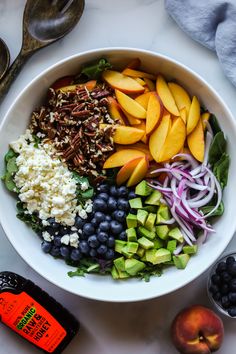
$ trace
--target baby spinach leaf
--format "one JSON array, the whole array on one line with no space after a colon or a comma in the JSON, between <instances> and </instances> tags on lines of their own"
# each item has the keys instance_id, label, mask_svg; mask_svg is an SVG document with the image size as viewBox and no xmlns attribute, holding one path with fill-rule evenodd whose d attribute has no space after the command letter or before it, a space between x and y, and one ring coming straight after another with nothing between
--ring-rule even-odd
<instances>
[{"instance_id":1,"label":"baby spinach leaf","mask_svg":"<svg viewBox=\"0 0 236 354\"><path fill-rule=\"evenodd\" d=\"M14 181L12 174L10 172L6 171L5 175L0 178L4 181L6 187L9 191L18 193L19 192Z\"/></svg>"},{"instance_id":2,"label":"baby spinach leaf","mask_svg":"<svg viewBox=\"0 0 236 354\"><path fill-rule=\"evenodd\" d=\"M14 150L10 148L6 154L4 158L6 163L12 158L17 156L18 155Z\"/></svg>"},{"instance_id":3,"label":"baby spinach leaf","mask_svg":"<svg viewBox=\"0 0 236 354\"><path fill-rule=\"evenodd\" d=\"M222 188L223 188L227 185L228 177L228 173L230 160L229 159L229 155L225 153L223 153L223 154L218 161L214 164L213 168L213 172L216 177L220 183Z\"/></svg>"},{"instance_id":4,"label":"baby spinach leaf","mask_svg":"<svg viewBox=\"0 0 236 354\"><path fill-rule=\"evenodd\" d=\"M18 166L16 164L16 156L15 156L11 158L10 158L7 163L6 168L8 173L9 172L11 174L13 174L17 172L18 170Z\"/></svg>"},{"instance_id":5,"label":"baby spinach leaf","mask_svg":"<svg viewBox=\"0 0 236 354\"><path fill-rule=\"evenodd\" d=\"M76 76L74 82L76 83L85 82L88 80L94 79L97 80L99 79L103 71L111 68L112 67L111 65L106 59L102 58L97 62L93 63L90 65L86 66L81 70L80 74Z\"/></svg>"},{"instance_id":6,"label":"baby spinach leaf","mask_svg":"<svg viewBox=\"0 0 236 354\"><path fill-rule=\"evenodd\" d=\"M225 154L226 148L226 140L222 131L219 131L214 137L210 147L209 152L208 162L213 166L221 157L224 152Z\"/></svg>"},{"instance_id":7,"label":"baby spinach leaf","mask_svg":"<svg viewBox=\"0 0 236 354\"><path fill-rule=\"evenodd\" d=\"M36 233L40 233L43 229L43 227L41 221L37 215L35 214L30 214L26 212L28 211L24 208L24 204L23 203L19 201L16 205L18 213L17 214L17 218L18 218L32 228L32 230L36 232Z\"/></svg>"},{"instance_id":8,"label":"baby spinach leaf","mask_svg":"<svg viewBox=\"0 0 236 354\"><path fill-rule=\"evenodd\" d=\"M222 201L221 200L220 206L219 204L218 208L208 217L219 216L223 215L224 211L224 205ZM212 211L212 209L216 206L212 205L208 205L203 207L202 206L201 210L203 213L205 215Z\"/></svg>"},{"instance_id":9,"label":"baby spinach leaf","mask_svg":"<svg viewBox=\"0 0 236 354\"><path fill-rule=\"evenodd\" d=\"M219 125L218 121L215 115L211 114L209 121L210 124L213 131L214 136L215 135L219 132L221 131L221 129Z\"/></svg>"}]
</instances>

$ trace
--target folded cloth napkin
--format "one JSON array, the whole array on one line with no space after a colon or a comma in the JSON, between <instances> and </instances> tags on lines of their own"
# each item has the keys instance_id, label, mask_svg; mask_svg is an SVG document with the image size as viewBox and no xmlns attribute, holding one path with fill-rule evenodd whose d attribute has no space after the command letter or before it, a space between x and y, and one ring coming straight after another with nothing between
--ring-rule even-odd
<instances>
[{"instance_id":1,"label":"folded cloth napkin","mask_svg":"<svg viewBox=\"0 0 236 354\"><path fill-rule=\"evenodd\" d=\"M216 51L219 60L226 75L236 87L236 0L165 0L166 10L182 29L194 39L212 50Z\"/></svg>"}]
</instances>

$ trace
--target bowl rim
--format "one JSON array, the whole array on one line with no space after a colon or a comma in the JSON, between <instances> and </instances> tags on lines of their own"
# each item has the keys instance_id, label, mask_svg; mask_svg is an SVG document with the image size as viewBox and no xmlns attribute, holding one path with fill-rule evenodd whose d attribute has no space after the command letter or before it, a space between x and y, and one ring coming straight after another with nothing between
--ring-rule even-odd
<instances>
[{"instance_id":1,"label":"bowl rim","mask_svg":"<svg viewBox=\"0 0 236 354\"><path fill-rule=\"evenodd\" d=\"M184 64L170 57L154 51L132 47L103 47L101 48L91 49L74 54L64 58L56 62L45 69L32 79L15 98L5 114L0 124L0 134L12 110L31 85L52 70L65 63L90 54L95 55L106 55L110 53L121 52L135 53L137 57L137 53L154 56L164 60L184 70L194 77L201 83L209 89L223 108L227 114L236 137L236 123L230 110L227 105L214 88L203 78L200 75ZM148 300L169 294L189 284L205 272L207 268L203 269L198 273L191 274L187 279L179 284L177 281L175 285L171 290L167 290L162 291L158 294L137 293L132 298L124 299L110 299L104 292L104 296L96 296L96 294L78 293L80 292L68 288L62 284L59 284L49 276L44 274L42 268L38 267L29 259L25 259L23 251L14 247L14 238L10 232L8 232L8 226L2 219L1 213L0 215L0 223L8 240L9 240L13 247L23 260L35 271L41 276L53 284L64 290L87 299L110 302L134 302ZM228 244L231 240L236 230L236 219L235 217L230 226L230 230L227 232L231 234L231 236L225 244L223 249L217 251L212 259L212 263L213 265L216 261L225 250Z\"/></svg>"}]
</instances>

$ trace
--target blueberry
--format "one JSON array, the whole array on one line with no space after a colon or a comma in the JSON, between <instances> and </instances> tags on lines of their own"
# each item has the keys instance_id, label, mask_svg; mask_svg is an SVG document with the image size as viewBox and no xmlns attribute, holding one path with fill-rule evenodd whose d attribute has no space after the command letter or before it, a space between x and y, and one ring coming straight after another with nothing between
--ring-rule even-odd
<instances>
[{"instance_id":1,"label":"blueberry","mask_svg":"<svg viewBox=\"0 0 236 354\"><path fill-rule=\"evenodd\" d=\"M65 246L61 246L60 249L60 253L63 258L69 258L69 256L70 252L69 247Z\"/></svg>"},{"instance_id":2,"label":"blueberry","mask_svg":"<svg viewBox=\"0 0 236 354\"><path fill-rule=\"evenodd\" d=\"M228 284L223 284L220 288L220 293L223 295L227 295L229 291L229 287Z\"/></svg>"},{"instance_id":3,"label":"blueberry","mask_svg":"<svg viewBox=\"0 0 236 354\"><path fill-rule=\"evenodd\" d=\"M83 242L82 240L79 244L79 248L81 252L82 253L86 255L89 253L90 248L88 244L88 242L83 240Z\"/></svg>"},{"instance_id":4,"label":"blueberry","mask_svg":"<svg viewBox=\"0 0 236 354\"><path fill-rule=\"evenodd\" d=\"M56 234L54 233L60 230L58 228L57 230L50 226L48 226L47 225L46 230L49 234L53 236L54 235Z\"/></svg>"},{"instance_id":5,"label":"blueberry","mask_svg":"<svg viewBox=\"0 0 236 354\"><path fill-rule=\"evenodd\" d=\"M97 249L97 253L101 255L104 255L107 251L107 246L105 245L100 245Z\"/></svg>"},{"instance_id":6,"label":"blueberry","mask_svg":"<svg viewBox=\"0 0 236 354\"><path fill-rule=\"evenodd\" d=\"M99 223L105 220L105 214L99 211L97 211L96 213L95 211L94 217L98 222Z\"/></svg>"},{"instance_id":7,"label":"blueberry","mask_svg":"<svg viewBox=\"0 0 236 354\"><path fill-rule=\"evenodd\" d=\"M221 262L217 265L216 272L218 274L222 273L222 272L226 271L226 263L222 261L223 262Z\"/></svg>"},{"instance_id":8,"label":"blueberry","mask_svg":"<svg viewBox=\"0 0 236 354\"><path fill-rule=\"evenodd\" d=\"M79 249L74 249L71 251L71 255L70 256L73 261L79 261L81 258L81 253Z\"/></svg>"},{"instance_id":9,"label":"blueberry","mask_svg":"<svg viewBox=\"0 0 236 354\"><path fill-rule=\"evenodd\" d=\"M234 292L236 292L236 279L235 278L231 280L230 279L229 286L230 290Z\"/></svg>"},{"instance_id":10,"label":"blueberry","mask_svg":"<svg viewBox=\"0 0 236 354\"><path fill-rule=\"evenodd\" d=\"M111 248L114 247L115 243L115 241L114 237L110 236L107 241L107 246Z\"/></svg>"},{"instance_id":11,"label":"blueberry","mask_svg":"<svg viewBox=\"0 0 236 354\"><path fill-rule=\"evenodd\" d=\"M212 297L213 297L214 300L218 302L219 300L220 302L221 297L221 293L219 292L215 292L217 293L214 293Z\"/></svg>"},{"instance_id":12,"label":"blueberry","mask_svg":"<svg viewBox=\"0 0 236 354\"><path fill-rule=\"evenodd\" d=\"M108 221L104 221L102 222L101 222L99 226L100 230L105 232L109 231L110 227L110 223Z\"/></svg>"},{"instance_id":13,"label":"blueberry","mask_svg":"<svg viewBox=\"0 0 236 354\"><path fill-rule=\"evenodd\" d=\"M103 183L104 184L100 184L97 188L98 191L104 193L108 193L109 191L109 186L107 184Z\"/></svg>"},{"instance_id":14,"label":"blueberry","mask_svg":"<svg viewBox=\"0 0 236 354\"><path fill-rule=\"evenodd\" d=\"M61 237L59 236L55 236L53 242L55 246L61 246Z\"/></svg>"},{"instance_id":15,"label":"blueberry","mask_svg":"<svg viewBox=\"0 0 236 354\"><path fill-rule=\"evenodd\" d=\"M229 256L228 258L227 256L226 263L228 265L229 265L235 262L235 258L233 256Z\"/></svg>"},{"instance_id":16,"label":"blueberry","mask_svg":"<svg viewBox=\"0 0 236 354\"><path fill-rule=\"evenodd\" d=\"M89 235L88 241L88 245L92 248L97 248L99 246L99 242L96 235L91 235L90 237Z\"/></svg>"},{"instance_id":17,"label":"blueberry","mask_svg":"<svg viewBox=\"0 0 236 354\"><path fill-rule=\"evenodd\" d=\"M50 253L52 256L57 257L60 255L60 248L56 246L52 246Z\"/></svg>"},{"instance_id":18,"label":"blueberry","mask_svg":"<svg viewBox=\"0 0 236 354\"><path fill-rule=\"evenodd\" d=\"M115 253L113 249L109 248L106 253L105 256L106 259L109 260L113 259L115 257Z\"/></svg>"},{"instance_id":19,"label":"blueberry","mask_svg":"<svg viewBox=\"0 0 236 354\"><path fill-rule=\"evenodd\" d=\"M117 204L118 209L125 211L128 211L130 208L128 200L127 200L123 198L119 198Z\"/></svg>"},{"instance_id":20,"label":"blueberry","mask_svg":"<svg viewBox=\"0 0 236 354\"><path fill-rule=\"evenodd\" d=\"M111 231L114 235L118 235L119 234L123 231L123 227L122 224L115 220L114 220L112 221L111 221L110 225Z\"/></svg>"},{"instance_id":21,"label":"blueberry","mask_svg":"<svg viewBox=\"0 0 236 354\"><path fill-rule=\"evenodd\" d=\"M130 208L129 213L136 215L137 211L136 209L131 209Z\"/></svg>"},{"instance_id":22,"label":"blueberry","mask_svg":"<svg viewBox=\"0 0 236 354\"><path fill-rule=\"evenodd\" d=\"M228 266L228 271L230 275L235 276L236 274L236 262L232 263Z\"/></svg>"},{"instance_id":23,"label":"blueberry","mask_svg":"<svg viewBox=\"0 0 236 354\"><path fill-rule=\"evenodd\" d=\"M231 292L228 294L228 298L231 304L236 304L236 292Z\"/></svg>"},{"instance_id":24,"label":"blueberry","mask_svg":"<svg viewBox=\"0 0 236 354\"><path fill-rule=\"evenodd\" d=\"M83 227L83 233L84 231L85 235L89 235L88 236L93 234L95 231L95 230L94 226L90 223L86 223Z\"/></svg>"},{"instance_id":25,"label":"blueberry","mask_svg":"<svg viewBox=\"0 0 236 354\"><path fill-rule=\"evenodd\" d=\"M107 220L108 222L112 220L112 217L110 215L106 215L105 218L106 222Z\"/></svg>"},{"instance_id":26,"label":"blueberry","mask_svg":"<svg viewBox=\"0 0 236 354\"><path fill-rule=\"evenodd\" d=\"M226 295L221 298L221 303L223 308L228 308L230 306L230 302L228 296Z\"/></svg>"},{"instance_id":27,"label":"blueberry","mask_svg":"<svg viewBox=\"0 0 236 354\"><path fill-rule=\"evenodd\" d=\"M99 242L103 243L107 242L108 238L108 234L104 232L99 232L97 236L97 237L99 241Z\"/></svg>"},{"instance_id":28,"label":"blueberry","mask_svg":"<svg viewBox=\"0 0 236 354\"><path fill-rule=\"evenodd\" d=\"M121 223L125 221L126 215L126 213L122 210L118 210L114 212L114 219Z\"/></svg>"},{"instance_id":29,"label":"blueberry","mask_svg":"<svg viewBox=\"0 0 236 354\"><path fill-rule=\"evenodd\" d=\"M118 235L118 239L123 241L127 241L127 236L125 231L123 231Z\"/></svg>"},{"instance_id":30,"label":"blueberry","mask_svg":"<svg viewBox=\"0 0 236 354\"><path fill-rule=\"evenodd\" d=\"M75 227L79 229L82 229L86 221L79 216L76 216L75 221Z\"/></svg>"},{"instance_id":31,"label":"blueberry","mask_svg":"<svg viewBox=\"0 0 236 354\"><path fill-rule=\"evenodd\" d=\"M116 186L111 186L110 189L110 195L114 197L118 197L118 190Z\"/></svg>"},{"instance_id":32,"label":"blueberry","mask_svg":"<svg viewBox=\"0 0 236 354\"><path fill-rule=\"evenodd\" d=\"M105 201L108 201L109 197L108 193L99 193L97 196L97 198L102 199Z\"/></svg>"},{"instance_id":33,"label":"blueberry","mask_svg":"<svg viewBox=\"0 0 236 354\"><path fill-rule=\"evenodd\" d=\"M97 256L97 252L96 249L92 248L91 250L90 248L89 255L93 258Z\"/></svg>"},{"instance_id":34,"label":"blueberry","mask_svg":"<svg viewBox=\"0 0 236 354\"><path fill-rule=\"evenodd\" d=\"M51 242L43 241L41 244L42 251L46 253L49 253L52 247L52 243Z\"/></svg>"},{"instance_id":35,"label":"blueberry","mask_svg":"<svg viewBox=\"0 0 236 354\"><path fill-rule=\"evenodd\" d=\"M231 307L228 309L228 313L231 317L235 317L236 315L236 307Z\"/></svg>"},{"instance_id":36,"label":"blueberry","mask_svg":"<svg viewBox=\"0 0 236 354\"><path fill-rule=\"evenodd\" d=\"M211 288L209 289L212 294L219 292L219 287L217 285L213 284L209 287Z\"/></svg>"},{"instance_id":37,"label":"blueberry","mask_svg":"<svg viewBox=\"0 0 236 354\"><path fill-rule=\"evenodd\" d=\"M64 236L64 235L68 234L69 230L67 227L61 226L59 230L59 232L60 236Z\"/></svg>"},{"instance_id":38,"label":"blueberry","mask_svg":"<svg viewBox=\"0 0 236 354\"><path fill-rule=\"evenodd\" d=\"M103 212L107 210L107 203L102 199L99 198L95 199L93 203L93 207L94 211L99 211Z\"/></svg>"},{"instance_id":39,"label":"blueberry","mask_svg":"<svg viewBox=\"0 0 236 354\"><path fill-rule=\"evenodd\" d=\"M221 280L226 283L228 283L232 278L230 274L226 271L223 271L220 275Z\"/></svg>"},{"instance_id":40,"label":"blueberry","mask_svg":"<svg viewBox=\"0 0 236 354\"><path fill-rule=\"evenodd\" d=\"M96 229L96 225L97 226L99 222L98 221L94 216L90 221L90 222Z\"/></svg>"},{"instance_id":41,"label":"blueberry","mask_svg":"<svg viewBox=\"0 0 236 354\"><path fill-rule=\"evenodd\" d=\"M52 228L55 230L58 230L60 226L60 224L56 222L55 223L55 218L51 218L47 219L47 220Z\"/></svg>"},{"instance_id":42,"label":"blueberry","mask_svg":"<svg viewBox=\"0 0 236 354\"><path fill-rule=\"evenodd\" d=\"M221 281L221 279L219 275L217 274L213 274L211 278L212 283L215 284L219 284Z\"/></svg>"},{"instance_id":43,"label":"blueberry","mask_svg":"<svg viewBox=\"0 0 236 354\"><path fill-rule=\"evenodd\" d=\"M137 196L134 191L130 191L128 195L128 199L132 199L137 197Z\"/></svg>"},{"instance_id":44,"label":"blueberry","mask_svg":"<svg viewBox=\"0 0 236 354\"><path fill-rule=\"evenodd\" d=\"M107 205L109 211L116 210L117 208L117 201L112 197L111 196L108 200Z\"/></svg>"},{"instance_id":45,"label":"blueberry","mask_svg":"<svg viewBox=\"0 0 236 354\"><path fill-rule=\"evenodd\" d=\"M118 195L121 197L126 197L128 194L128 188L124 186L122 186L118 188Z\"/></svg>"}]
</instances>

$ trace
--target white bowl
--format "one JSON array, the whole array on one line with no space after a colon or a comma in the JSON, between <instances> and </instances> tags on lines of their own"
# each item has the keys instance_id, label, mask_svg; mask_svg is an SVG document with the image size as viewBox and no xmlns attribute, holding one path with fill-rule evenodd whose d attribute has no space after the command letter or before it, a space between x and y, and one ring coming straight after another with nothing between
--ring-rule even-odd
<instances>
[{"instance_id":1,"label":"white bowl","mask_svg":"<svg viewBox=\"0 0 236 354\"><path fill-rule=\"evenodd\" d=\"M1 158L0 165L1 175L4 169L3 157L7 150L9 142L16 139L26 128L32 111L43 102L47 88L57 79L65 75L77 73L80 69L81 65L104 56L116 66L121 67L131 59L137 57L141 59L143 69L155 73L161 72L168 78L176 79L180 83L192 94L200 98L202 105L206 107L216 115L228 141L228 151L231 158L228 184L224 192L225 214L214 223L216 231L200 249L198 255L192 258L185 270L178 270L173 267L168 268L161 277L152 277L149 283L136 279L116 281L109 276L89 275L82 277L69 278L66 272L72 269L63 262L43 253L40 246L40 241L37 235L22 222L16 218L16 200L6 189L1 182L0 187L0 220L7 235L14 248L29 265L41 275L56 285L68 291L81 296L92 299L115 302L138 301L152 298L167 294L187 284L197 277L210 267L220 255L228 244L236 229L236 214L235 191L236 160L235 156L236 146L236 128L233 116L217 93L198 75L180 63L159 54L143 50L123 48L112 48L88 51L68 58L52 66L34 79L17 98L10 108L3 121L0 128L0 154Z\"/></svg>"}]
</instances>

